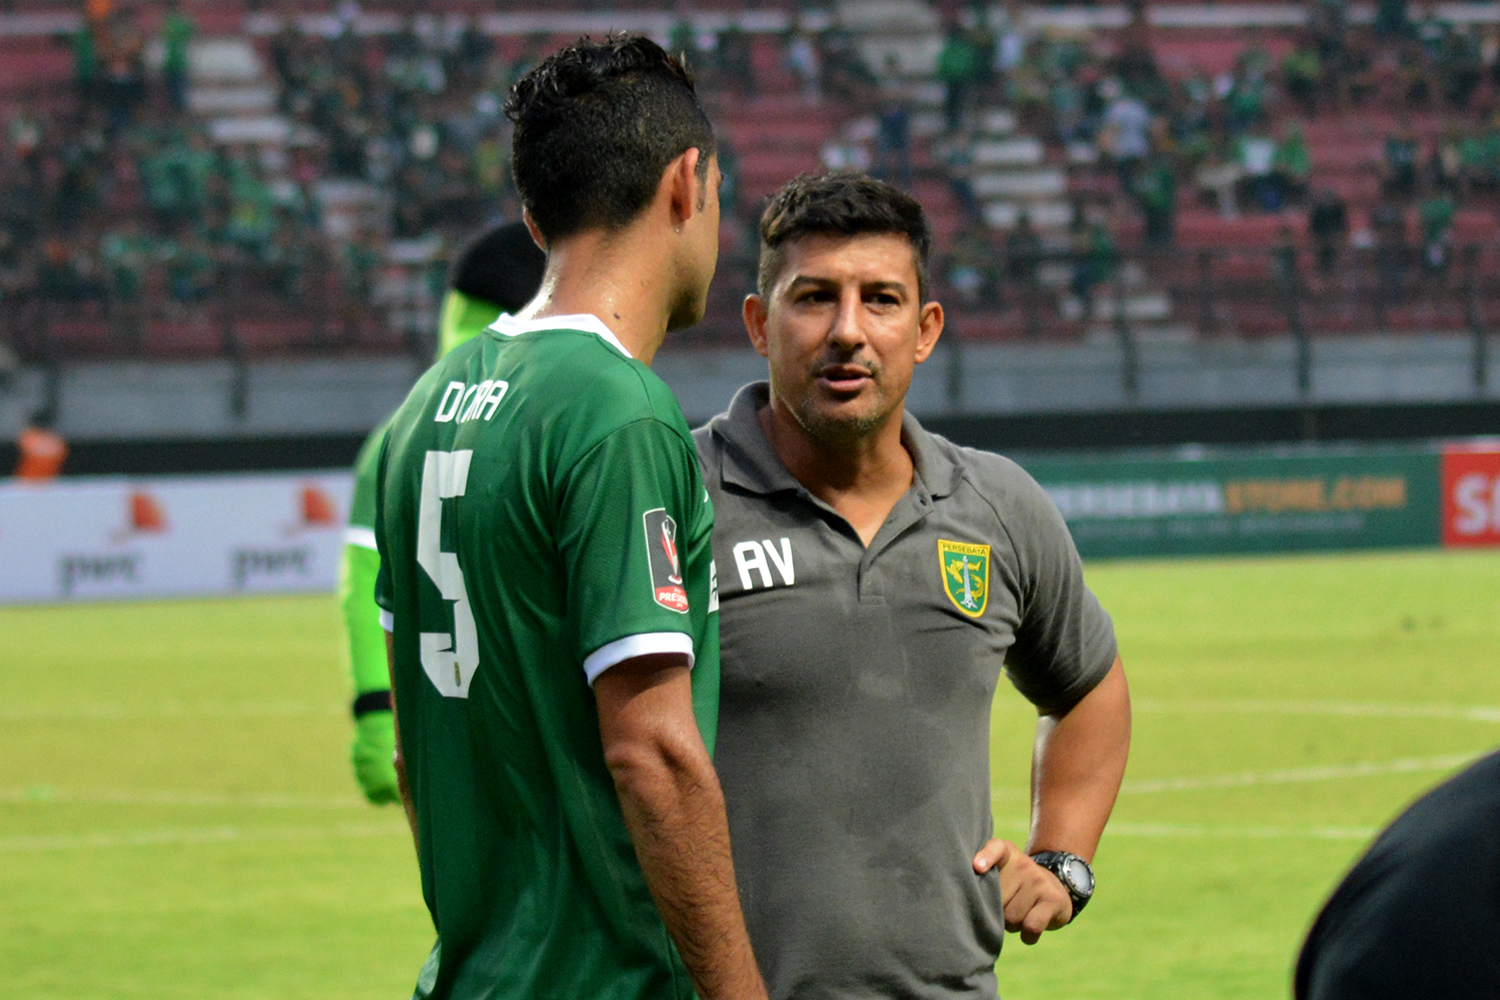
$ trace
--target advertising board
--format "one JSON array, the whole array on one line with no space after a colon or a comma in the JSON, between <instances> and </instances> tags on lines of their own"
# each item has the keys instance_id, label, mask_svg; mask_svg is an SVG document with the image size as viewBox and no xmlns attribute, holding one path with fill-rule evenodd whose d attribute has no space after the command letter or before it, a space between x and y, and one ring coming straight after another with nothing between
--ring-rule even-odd
<instances>
[{"instance_id":1,"label":"advertising board","mask_svg":"<svg viewBox=\"0 0 1500 1000\"><path fill-rule=\"evenodd\" d=\"M335 585L352 481L348 472L305 474L62 480L44 484L0 483L0 603L26 603L91 599L331 590Z\"/></svg>"},{"instance_id":2,"label":"advertising board","mask_svg":"<svg viewBox=\"0 0 1500 1000\"><path fill-rule=\"evenodd\" d=\"M1466 548L1500 545L1500 442L1483 442L1470 445L1449 445L1443 449L1441 459L1442 501L1442 541L1444 546Z\"/></svg>"},{"instance_id":3,"label":"advertising board","mask_svg":"<svg viewBox=\"0 0 1500 1000\"><path fill-rule=\"evenodd\" d=\"M1023 463L1056 502L1085 558L1428 546L1439 544L1439 457L1435 449L1389 449L1334 451L1223 450L1156 457L1030 460Z\"/></svg>"}]
</instances>

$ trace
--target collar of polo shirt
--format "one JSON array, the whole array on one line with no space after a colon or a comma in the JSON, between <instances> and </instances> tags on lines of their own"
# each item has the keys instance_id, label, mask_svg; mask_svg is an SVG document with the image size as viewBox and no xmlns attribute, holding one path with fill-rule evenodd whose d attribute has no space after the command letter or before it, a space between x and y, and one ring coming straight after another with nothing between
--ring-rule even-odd
<instances>
[{"instance_id":1,"label":"collar of polo shirt","mask_svg":"<svg viewBox=\"0 0 1500 1000\"><path fill-rule=\"evenodd\" d=\"M713 422L713 431L725 441L722 478L724 482L760 494L801 490L801 485L785 467L764 435L756 414L770 402L770 383L762 381L748 384L739 390L724 417ZM931 497L945 497L955 491L964 471L943 452L910 412L903 415L902 439L912 456L916 479Z\"/></svg>"}]
</instances>

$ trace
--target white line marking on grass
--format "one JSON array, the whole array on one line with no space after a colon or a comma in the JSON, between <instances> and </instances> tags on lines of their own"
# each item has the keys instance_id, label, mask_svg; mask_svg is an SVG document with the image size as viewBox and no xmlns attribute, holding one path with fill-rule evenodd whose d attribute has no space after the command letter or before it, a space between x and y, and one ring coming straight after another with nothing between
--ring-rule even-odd
<instances>
[{"instance_id":1,"label":"white line marking on grass","mask_svg":"<svg viewBox=\"0 0 1500 1000\"><path fill-rule=\"evenodd\" d=\"M1379 832L1379 827L1237 826L1111 821L1106 828L1106 835L1114 835L1149 838L1291 839L1330 840L1369 840ZM1002 829L1025 830L1030 821L1021 817L1011 817L1008 822L997 823L997 827Z\"/></svg>"},{"instance_id":2,"label":"white line marking on grass","mask_svg":"<svg viewBox=\"0 0 1500 1000\"><path fill-rule=\"evenodd\" d=\"M1425 718L1500 723L1500 706L1470 706L1414 703L1410 704L1258 700L1176 700L1143 698L1133 699L1132 706L1135 711L1169 713L1191 713L1321 715L1373 718Z\"/></svg>"},{"instance_id":3,"label":"white line marking on grass","mask_svg":"<svg viewBox=\"0 0 1500 1000\"><path fill-rule=\"evenodd\" d=\"M73 790L57 789L44 784L29 787L0 789L0 803L37 804L100 804L134 806L206 807L286 809L309 808L327 808L344 809L365 807L365 800L352 796L337 795L238 793L135 790L115 789Z\"/></svg>"},{"instance_id":4,"label":"white line marking on grass","mask_svg":"<svg viewBox=\"0 0 1500 1000\"><path fill-rule=\"evenodd\" d=\"M1473 762L1481 753L1472 752L1434 757L1404 759L1234 774L1125 781L1120 788L1120 794L1136 794L1248 787L1263 785L1300 783L1450 770Z\"/></svg>"},{"instance_id":5,"label":"white line marking on grass","mask_svg":"<svg viewBox=\"0 0 1500 1000\"><path fill-rule=\"evenodd\" d=\"M1365 841L1374 837L1379 832L1379 827L1299 827L1265 826L1256 827L1206 826L1154 823L1111 822L1106 829L1107 835L1158 838L1288 839L1337 840Z\"/></svg>"},{"instance_id":6,"label":"white line marking on grass","mask_svg":"<svg viewBox=\"0 0 1500 1000\"><path fill-rule=\"evenodd\" d=\"M379 837L401 835L409 836L409 828L403 823L389 822L377 824L344 825L328 828L242 828L227 826L196 828L166 828L129 832L43 835L0 838L0 853L23 853L83 849L100 849L231 842L258 842Z\"/></svg>"},{"instance_id":7,"label":"white line marking on grass","mask_svg":"<svg viewBox=\"0 0 1500 1000\"><path fill-rule=\"evenodd\" d=\"M9 706L0 708L0 722L151 719L166 718L239 718L321 716L345 714L347 707L335 703L273 702L219 703L188 703L167 702L152 704L84 703L64 705Z\"/></svg>"}]
</instances>

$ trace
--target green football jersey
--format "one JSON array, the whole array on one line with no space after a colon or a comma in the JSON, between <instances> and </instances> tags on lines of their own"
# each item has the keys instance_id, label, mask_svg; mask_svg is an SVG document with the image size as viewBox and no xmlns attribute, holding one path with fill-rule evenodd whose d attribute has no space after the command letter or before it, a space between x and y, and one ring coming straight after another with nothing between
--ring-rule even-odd
<instances>
[{"instance_id":1,"label":"green football jersey","mask_svg":"<svg viewBox=\"0 0 1500 1000\"><path fill-rule=\"evenodd\" d=\"M389 417L373 430L361 447L354 465L355 479L340 569L339 600L345 623L345 652L355 695L389 688L384 635L373 599L374 585L379 566L374 532L376 503L375 492L378 465ZM499 306L450 289L443 302L439 333L438 358L481 333L502 311Z\"/></svg>"},{"instance_id":2,"label":"green football jersey","mask_svg":"<svg viewBox=\"0 0 1500 1000\"><path fill-rule=\"evenodd\" d=\"M418 982L417 997L669 998L690 1000L693 987L644 882L603 755L592 680L618 661L654 652L686 652L695 658L691 678L696 719L711 753L716 732L719 676L717 599L711 548L712 511L687 425L670 390L592 315L522 322L503 315L486 334L452 352L424 375L392 421L379 470L377 536L382 561L376 595L394 635L396 711L414 807L424 896L438 930L438 942Z\"/></svg>"}]
</instances>

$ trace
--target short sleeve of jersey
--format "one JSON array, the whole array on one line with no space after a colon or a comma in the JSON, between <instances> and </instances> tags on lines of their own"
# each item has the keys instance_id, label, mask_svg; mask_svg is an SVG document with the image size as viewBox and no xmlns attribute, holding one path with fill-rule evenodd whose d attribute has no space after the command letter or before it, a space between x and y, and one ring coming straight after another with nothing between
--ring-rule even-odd
<instances>
[{"instance_id":1,"label":"short sleeve of jersey","mask_svg":"<svg viewBox=\"0 0 1500 1000\"><path fill-rule=\"evenodd\" d=\"M1018 690L1042 711L1069 707L1094 687L1110 669L1118 653L1111 619L1085 584L1081 560L1063 518L1042 488L1023 472L1006 514L1006 525L1018 556L1021 586L1021 620L1006 660L1007 673Z\"/></svg>"},{"instance_id":2,"label":"short sleeve of jersey","mask_svg":"<svg viewBox=\"0 0 1500 1000\"><path fill-rule=\"evenodd\" d=\"M690 536L703 521L702 509L708 502L693 449L683 436L660 419L641 418L618 428L589 450L568 473L561 490L557 538L568 581L568 620L577 623L575 652L591 682L608 667L633 656L656 652L683 652L694 655L687 583Z\"/></svg>"}]
</instances>

